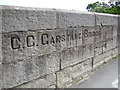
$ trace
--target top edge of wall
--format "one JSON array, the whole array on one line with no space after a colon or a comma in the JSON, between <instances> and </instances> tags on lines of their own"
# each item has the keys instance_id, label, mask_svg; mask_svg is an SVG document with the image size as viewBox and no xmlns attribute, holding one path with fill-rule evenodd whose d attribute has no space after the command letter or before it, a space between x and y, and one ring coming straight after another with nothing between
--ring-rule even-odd
<instances>
[{"instance_id":1,"label":"top edge of wall","mask_svg":"<svg viewBox=\"0 0 120 90\"><path fill-rule=\"evenodd\" d=\"M7 9L12 10L12 9L21 10L36 10L49 11L63 12L66 13L75 13L88 14L94 14L91 12L84 11L72 10L62 9L50 8L46 8L34 7L30 7L18 6L4 5L0 5L0 9L5 9L3 10Z\"/></svg>"},{"instance_id":2,"label":"top edge of wall","mask_svg":"<svg viewBox=\"0 0 120 90\"><path fill-rule=\"evenodd\" d=\"M116 17L120 16L120 15L111 14L105 13L97 13L95 12L96 15L101 15L108 16L112 16Z\"/></svg>"},{"instance_id":3,"label":"top edge of wall","mask_svg":"<svg viewBox=\"0 0 120 90\"><path fill-rule=\"evenodd\" d=\"M95 13L85 11L73 10L62 9L50 8L44 8L34 7L30 7L18 6L4 5L0 5L0 9L5 9L3 10L7 9L12 10L12 9L21 10L36 10L49 11L63 12L66 13L75 13L88 14L93 14Z\"/></svg>"},{"instance_id":4,"label":"top edge of wall","mask_svg":"<svg viewBox=\"0 0 120 90\"><path fill-rule=\"evenodd\" d=\"M63 12L66 13L74 13L87 14L93 14L100 15L111 16L120 17L120 15L111 14L105 13L101 13L91 12L83 11L75 10L61 9L51 8L47 8L33 7L29 7L19 6L5 5L0 5L0 9L10 9L23 10L36 10L49 11Z\"/></svg>"},{"instance_id":5,"label":"top edge of wall","mask_svg":"<svg viewBox=\"0 0 120 90\"><path fill-rule=\"evenodd\" d=\"M6 10L4 9L14 10L12 9L19 10L35 10L48 11L55 11L55 9L53 8L44 8L34 7L30 7L18 6L5 5L0 5L1 8L0 9Z\"/></svg>"}]
</instances>

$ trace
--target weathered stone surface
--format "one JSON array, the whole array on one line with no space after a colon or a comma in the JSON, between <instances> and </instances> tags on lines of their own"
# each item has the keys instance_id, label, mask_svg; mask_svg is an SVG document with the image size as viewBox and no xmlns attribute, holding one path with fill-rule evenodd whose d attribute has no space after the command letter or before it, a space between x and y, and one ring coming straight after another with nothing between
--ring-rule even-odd
<instances>
[{"instance_id":1,"label":"weathered stone surface","mask_svg":"<svg viewBox=\"0 0 120 90\"><path fill-rule=\"evenodd\" d=\"M2 72L3 68L2 70L2 64L0 62L0 90L1 90L3 85L2 86L3 82L2 84L3 79L2 76L3 78Z\"/></svg>"},{"instance_id":2,"label":"weathered stone surface","mask_svg":"<svg viewBox=\"0 0 120 90\"><path fill-rule=\"evenodd\" d=\"M82 46L78 46L80 47L76 47L65 50L61 52L61 68L64 68L68 66L73 65L82 61Z\"/></svg>"},{"instance_id":3,"label":"weathered stone surface","mask_svg":"<svg viewBox=\"0 0 120 90\"><path fill-rule=\"evenodd\" d=\"M113 37L117 36L118 34L118 26L113 26Z\"/></svg>"},{"instance_id":4,"label":"weathered stone surface","mask_svg":"<svg viewBox=\"0 0 120 90\"><path fill-rule=\"evenodd\" d=\"M82 28L67 28L69 29L65 29L65 32L66 36L65 34L66 38L66 42L67 48L69 48L79 46L82 44Z\"/></svg>"},{"instance_id":5,"label":"weathered stone surface","mask_svg":"<svg viewBox=\"0 0 120 90\"><path fill-rule=\"evenodd\" d=\"M108 14L96 13L96 25L113 25L117 26L118 24L118 16L116 15Z\"/></svg>"},{"instance_id":6,"label":"weathered stone surface","mask_svg":"<svg viewBox=\"0 0 120 90\"><path fill-rule=\"evenodd\" d=\"M98 55L94 57L93 58L93 68L95 68L100 65L104 63L105 62L106 62L112 58L113 50L109 50L109 51L102 54Z\"/></svg>"},{"instance_id":7,"label":"weathered stone surface","mask_svg":"<svg viewBox=\"0 0 120 90\"><path fill-rule=\"evenodd\" d=\"M2 34L0 34L0 63L2 63Z\"/></svg>"},{"instance_id":8,"label":"weathered stone surface","mask_svg":"<svg viewBox=\"0 0 120 90\"><path fill-rule=\"evenodd\" d=\"M87 44L94 43L94 37L97 36L98 36L98 32L95 31L95 27L84 27L82 33L82 39L83 37L82 41L83 39L82 44L86 44L85 45Z\"/></svg>"},{"instance_id":9,"label":"weathered stone surface","mask_svg":"<svg viewBox=\"0 0 120 90\"><path fill-rule=\"evenodd\" d=\"M101 38L104 42L105 41L109 38L113 38L113 26L107 25L103 26L101 28Z\"/></svg>"},{"instance_id":10,"label":"weathered stone surface","mask_svg":"<svg viewBox=\"0 0 120 90\"><path fill-rule=\"evenodd\" d=\"M57 73L57 84L58 88L60 88L70 85L74 80L74 79L79 77L79 79L81 75L82 77L82 74L88 72L86 71L90 71L92 68L92 61L93 60L89 59L85 61L76 65L69 67L66 68Z\"/></svg>"},{"instance_id":11,"label":"weathered stone surface","mask_svg":"<svg viewBox=\"0 0 120 90\"><path fill-rule=\"evenodd\" d=\"M113 38L110 39L109 37L107 40L103 42L103 52L108 52L109 49L110 51L113 47Z\"/></svg>"},{"instance_id":12,"label":"weathered stone surface","mask_svg":"<svg viewBox=\"0 0 120 90\"><path fill-rule=\"evenodd\" d=\"M120 34L120 16L118 16L118 24L117 28L118 26L117 33L119 36Z\"/></svg>"},{"instance_id":13,"label":"weathered stone surface","mask_svg":"<svg viewBox=\"0 0 120 90\"><path fill-rule=\"evenodd\" d=\"M35 31L19 32L3 33L2 35L2 39L3 43L1 44L5 47L2 48L3 52L3 62L17 61L21 59L30 58L28 57L34 56L48 54L52 53L56 51L61 51L68 48L75 47L76 47L82 44L82 29L80 28L75 28L77 29L71 28L68 30L39 30Z\"/></svg>"},{"instance_id":14,"label":"weathered stone surface","mask_svg":"<svg viewBox=\"0 0 120 90\"><path fill-rule=\"evenodd\" d=\"M94 42L101 42L102 40L102 27L100 26L96 26L95 28L95 32L96 31L98 35L97 34L94 38Z\"/></svg>"},{"instance_id":15,"label":"weathered stone surface","mask_svg":"<svg viewBox=\"0 0 120 90\"><path fill-rule=\"evenodd\" d=\"M118 47L113 49L113 54L112 52L113 57L116 57L118 54Z\"/></svg>"},{"instance_id":16,"label":"weathered stone surface","mask_svg":"<svg viewBox=\"0 0 120 90\"><path fill-rule=\"evenodd\" d=\"M93 43L89 43L91 44L83 45L82 49L83 47L83 60L85 60L89 58L92 58L94 55L94 44Z\"/></svg>"},{"instance_id":17,"label":"weathered stone surface","mask_svg":"<svg viewBox=\"0 0 120 90\"><path fill-rule=\"evenodd\" d=\"M47 10L47 9L29 8L15 7L2 6L2 18L3 16L2 22L3 32L19 31L37 30L38 29L49 29L47 28L51 29L56 28L56 15L55 10L51 9Z\"/></svg>"},{"instance_id":18,"label":"weathered stone surface","mask_svg":"<svg viewBox=\"0 0 120 90\"><path fill-rule=\"evenodd\" d=\"M101 40L100 42L96 42L94 45L94 54L95 56L101 54L102 54L103 50L103 42Z\"/></svg>"},{"instance_id":19,"label":"weathered stone surface","mask_svg":"<svg viewBox=\"0 0 120 90\"><path fill-rule=\"evenodd\" d=\"M0 90L2 89L2 6L0 6Z\"/></svg>"},{"instance_id":20,"label":"weathered stone surface","mask_svg":"<svg viewBox=\"0 0 120 90\"><path fill-rule=\"evenodd\" d=\"M84 13L75 11L61 10L57 10L58 14L57 12L57 20L58 18L57 27L60 28L66 28L71 27L86 26L95 26L95 15L92 13L88 13L82 12Z\"/></svg>"},{"instance_id":21,"label":"weathered stone surface","mask_svg":"<svg viewBox=\"0 0 120 90\"><path fill-rule=\"evenodd\" d=\"M88 74L87 72L93 69L107 61L118 54L119 38L120 38L119 29L119 19L117 15L104 14L92 13L86 12L88 13L83 13L75 11L60 10L52 9L45 9L17 7L0 6L0 64L0 88L10 88L14 87L23 88L46 88L65 87L72 83L77 82L79 79L84 78L83 74ZM117 37L118 34L118 39ZM92 67L93 64L93 68Z\"/></svg>"},{"instance_id":22,"label":"weathered stone surface","mask_svg":"<svg viewBox=\"0 0 120 90\"><path fill-rule=\"evenodd\" d=\"M17 87L15 88L48 88L52 87L50 88L55 88L56 84L56 76L53 72L52 74L46 75L35 80L33 80L30 82L20 85ZM54 84L54 87L53 86Z\"/></svg>"},{"instance_id":23,"label":"weathered stone surface","mask_svg":"<svg viewBox=\"0 0 120 90\"><path fill-rule=\"evenodd\" d=\"M117 36L113 37L113 48L119 47L118 46L118 44L119 40Z\"/></svg>"},{"instance_id":24,"label":"weathered stone surface","mask_svg":"<svg viewBox=\"0 0 120 90\"><path fill-rule=\"evenodd\" d=\"M59 70L59 54L57 53L55 53L53 54L40 56L34 57L29 58L22 61L10 63L11 64L3 64L3 84L5 88L12 87L19 85L25 82L27 82L40 77L44 75L52 73Z\"/></svg>"}]
</instances>

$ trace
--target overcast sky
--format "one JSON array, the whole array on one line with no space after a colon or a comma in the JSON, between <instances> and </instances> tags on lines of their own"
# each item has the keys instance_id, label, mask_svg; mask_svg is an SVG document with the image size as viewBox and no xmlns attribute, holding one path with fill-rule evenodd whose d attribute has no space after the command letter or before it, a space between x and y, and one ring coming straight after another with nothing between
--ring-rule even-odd
<instances>
[{"instance_id":1,"label":"overcast sky","mask_svg":"<svg viewBox=\"0 0 120 90\"><path fill-rule=\"evenodd\" d=\"M11 5L20 6L33 7L48 8L53 8L62 9L75 10L86 11L86 6L90 3L92 3L98 1L103 2L101 1L107 2L110 0L0 0L0 5Z\"/></svg>"}]
</instances>

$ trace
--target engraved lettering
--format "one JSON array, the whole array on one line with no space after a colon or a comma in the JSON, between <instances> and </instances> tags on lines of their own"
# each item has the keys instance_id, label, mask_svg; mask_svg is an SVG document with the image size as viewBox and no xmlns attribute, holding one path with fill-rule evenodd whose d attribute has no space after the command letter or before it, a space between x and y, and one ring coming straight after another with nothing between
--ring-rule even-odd
<instances>
[{"instance_id":1,"label":"engraved lettering","mask_svg":"<svg viewBox=\"0 0 120 90\"><path fill-rule=\"evenodd\" d=\"M43 34L41 35L41 43L42 43L42 45L45 45L48 44L48 34ZM44 39L44 38L46 38ZM45 40L46 39L46 40Z\"/></svg>"},{"instance_id":2,"label":"engraved lettering","mask_svg":"<svg viewBox=\"0 0 120 90\"><path fill-rule=\"evenodd\" d=\"M15 34L11 36L11 48L14 49L20 49L20 39L18 35Z\"/></svg>"},{"instance_id":3,"label":"engraved lettering","mask_svg":"<svg viewBox=\"0 0 120 90\"><path fill-rule=\"evenodd\" d=\"M61 39L61 37L60 36L56 36L56 43L60 43Z\"/></svg>"},{"instance_id":4,"label":"engraved lettering","mask_svg":"<svg viewBox=\"0 0 120 90\"><path fill-rule=\"evenodd\" d=\"M30 47L35 46L35 42L34 41L35 39L33 35L28 35L27 38L27 47Z\"/></svg>"}]
</instances>

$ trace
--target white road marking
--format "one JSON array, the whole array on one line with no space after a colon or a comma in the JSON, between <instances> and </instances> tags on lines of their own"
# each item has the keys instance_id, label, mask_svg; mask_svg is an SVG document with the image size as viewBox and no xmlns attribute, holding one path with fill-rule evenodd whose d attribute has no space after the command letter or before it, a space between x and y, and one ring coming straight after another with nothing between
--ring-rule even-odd
<instances>
[{"instance_id":1,"label":"white road marking","mask_svg":"<svg viewBox=\"0 0 120 90\"><path fill-rule=\"evenodd\" d=\"M116 88L118 88L118 79L114 81L113 80L112 86Z\"/></svg>"}]
</instances>

